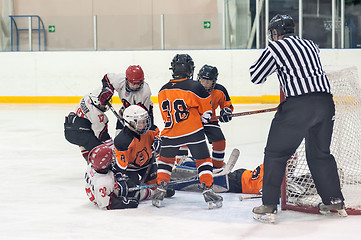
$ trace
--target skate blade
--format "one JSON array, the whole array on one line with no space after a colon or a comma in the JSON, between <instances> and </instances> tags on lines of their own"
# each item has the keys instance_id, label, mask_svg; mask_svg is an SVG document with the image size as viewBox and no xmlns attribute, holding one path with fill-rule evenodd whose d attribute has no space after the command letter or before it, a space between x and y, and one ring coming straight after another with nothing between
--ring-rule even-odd
<instances>
[{"instance_id":1,"label":"skate blade","mask_svg":"<svg viewBox=\"0 0 361 240\"><path fill-rule=\"evenodd\" d=\"M276 218L274 213L268 213L264 214L254 214L253 218L258 221L262 222L263 223L275 223L275 218Z\"/></svg>"},{"instance_id":2,"label":"skate blade","mask_svg":"<svg viewBox=\"0 0 361 240\"><path fill-rule=\"evenodd\" d=\"M152 200L152 205L158 208L162 207L161 206L162 201L160 200Z\"/></svg>"},{"instance_id":3,"label":"skate blade","mask_svg":"<svg viewBox=\"0 0 361 240\"><path fill-rule=\"evenodd\" d=\"M221 201L219 202L215 202L209 201L211 202L207 202L209 210L210 209L221 208L223 205Z\"/></svg>"},{"instance_id":4,"label":"skate blade","mask_svg":"<svg viewBox=\"0 0 361 240\"><path fill-rule=\"evenodd\" d=\"M345 209L340 209L342 210L337 210L336 212L328 210L329 211L325 211L321 210L319 212L323 215L332 216L347 217L348 215Z\"/></svg>"}]
</instances>

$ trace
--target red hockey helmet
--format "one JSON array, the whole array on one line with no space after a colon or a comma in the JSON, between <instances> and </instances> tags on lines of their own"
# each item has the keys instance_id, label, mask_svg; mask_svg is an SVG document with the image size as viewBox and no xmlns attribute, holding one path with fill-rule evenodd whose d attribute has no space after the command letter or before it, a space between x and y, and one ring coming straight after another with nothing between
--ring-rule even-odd
<instances>
[{"instance_id":1,"label":"red hockey helmet","mask_svg":"<svg viewBox=\"0 0 361 240\"><path fill-rule=\"evenodd\" d=\"M105 144L101 144L101 145L94 147L89 154L89 158L88 156L89 161L94 169L95 171L100 170L108 168L113 158L113 152L112 148Z\"/></svg>"},{"instance_id":2,"label":"red hockey helmet","mask_svg":"<svg viewBox=\"0 0 361 240\"><path fill-rule=\"evenodd\" d=\"M133 84L142 84L144 80L144 73L142 69L139 65L132 65L128 67L126 71L126 77L127 81Z\"/></svg>"}]
</instances>

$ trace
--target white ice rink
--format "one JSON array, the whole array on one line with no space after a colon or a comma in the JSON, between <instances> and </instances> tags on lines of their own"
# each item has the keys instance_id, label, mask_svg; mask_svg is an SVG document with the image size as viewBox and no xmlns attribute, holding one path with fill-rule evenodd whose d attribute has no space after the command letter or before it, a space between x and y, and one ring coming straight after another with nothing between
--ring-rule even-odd
<instances>
[{"instance_id":1,"label":"white ice rink","mask_svg":"<svg viewBox=\"0 0 361 240\"><path fill-rule=\"evenodd\" d=\"M164 207L159 209L152 206L150 201L142 202L137 209L103 211L92 205L85 194L84 185L84 174L86 165L77 146L72 145L65 140L63 132L64 116L75 109L76 104L64 105L56 105L0 104L0 240L21 239L33 240L46 239L143 239L180 239L184 240L199 239L216 240L249 239L318 239L357 239L360 235L361 216L350 216L346 218L333 217L287 211L279 211L276 224L262 224L253 220L251 211L253 207L261 204L261 199L238 201L238 194L223 193L224 203L222 208L209 211L201 193L177 192L173 198L164 200ZM236 147L241 150L241 156L236 167L253 169L263 161L263 151L270 123L274 113L261 114L234 118L230 123L222 125L227 141L227 158L232 148ZM234 112L272 107L275 105L239 105ZM110 134L114 135L115 118L110 111L106 113L110 119ZM155 111L156 124L162 128L157 105Z\"/></svg>"}]
</instances>

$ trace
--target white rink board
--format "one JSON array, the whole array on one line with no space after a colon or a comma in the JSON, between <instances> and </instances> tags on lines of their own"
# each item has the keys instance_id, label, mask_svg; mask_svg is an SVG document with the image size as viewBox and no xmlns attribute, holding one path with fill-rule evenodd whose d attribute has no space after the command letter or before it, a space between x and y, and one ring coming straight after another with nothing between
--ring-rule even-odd
<instances>
[{"instance_id":1,"label":"white rink board","mask_svg":"<svg viewBox=\"0 0 361 240\"><path fill-rule=\"evenodd\" d=\"M52 52L0 52L0 64L2 68L0 75L1 86L0 91L0 96L83 96L94 88L98 87L104 74L110 72L124 72L129 65L141 65L145 73L145 77L151 88L152 95L156 96L160 88L171 78L170 63L175 54L184 53L191 55L195 63L195 78L200 68L205 64L217 66L219 70L219 82L225 86L229 92L230 96L246 96L279 95L279 85L275 74L263 85L256 86L250 82L249 67L259 56L263 49L244 50L167 50L161 51L157 50L151 51L74 51ZM321 49L321 60L323 65L342 66L357 66L360 74L361 68L361 49Z\"/></svg>"}]
</instances>

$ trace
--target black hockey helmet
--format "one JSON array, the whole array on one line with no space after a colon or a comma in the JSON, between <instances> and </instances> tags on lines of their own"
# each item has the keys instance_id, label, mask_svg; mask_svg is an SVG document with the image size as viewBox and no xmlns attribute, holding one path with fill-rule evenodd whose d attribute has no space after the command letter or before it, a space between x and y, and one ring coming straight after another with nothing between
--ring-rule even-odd
<instances>
[{"instance_id":1,"label":"black hockey helmet","mask_svg":"<svg viewBox=\"0 0 361 240\"><path fill-rule=\"evenodd\" d=\"M173 71L173 75L172 73L173 78L177 79L182 78L187 78L192 79L193 77L194 68L195 68L193 60L188 54L179 54L175 55L171 63L171 68L168 68Z\"/></svg>"},{"instance_id":2,"label":"black hockey helmet","mask_svg":"<svg viewBox=\"0 0 361 240\"><path fill-rule=\"evenodd\" d=\"M206 89L209 93L210 92L214 89L217 79L218 75L218 70L216 67L212 66L206 64L200 69L197 79L199 83L200 79L212 80L213 82L212 86L211 87Z\"/></svg>"},{"instance_id":3,"label":"black hockey helmet","mask_svg":"<svg viewBox=\"0 0 361 240\"><path fill-rule=\"evenodd\" d=\"M294 32L295 25L294 21L291 16L287 15L285 15L277 14L277 15L273 17L270 21L268 28L269 34L270 39L272 40L272 31L275 29L277 31L277 35L279 36L287 34L293 34Z\"/></svg>"}]
</instances>

